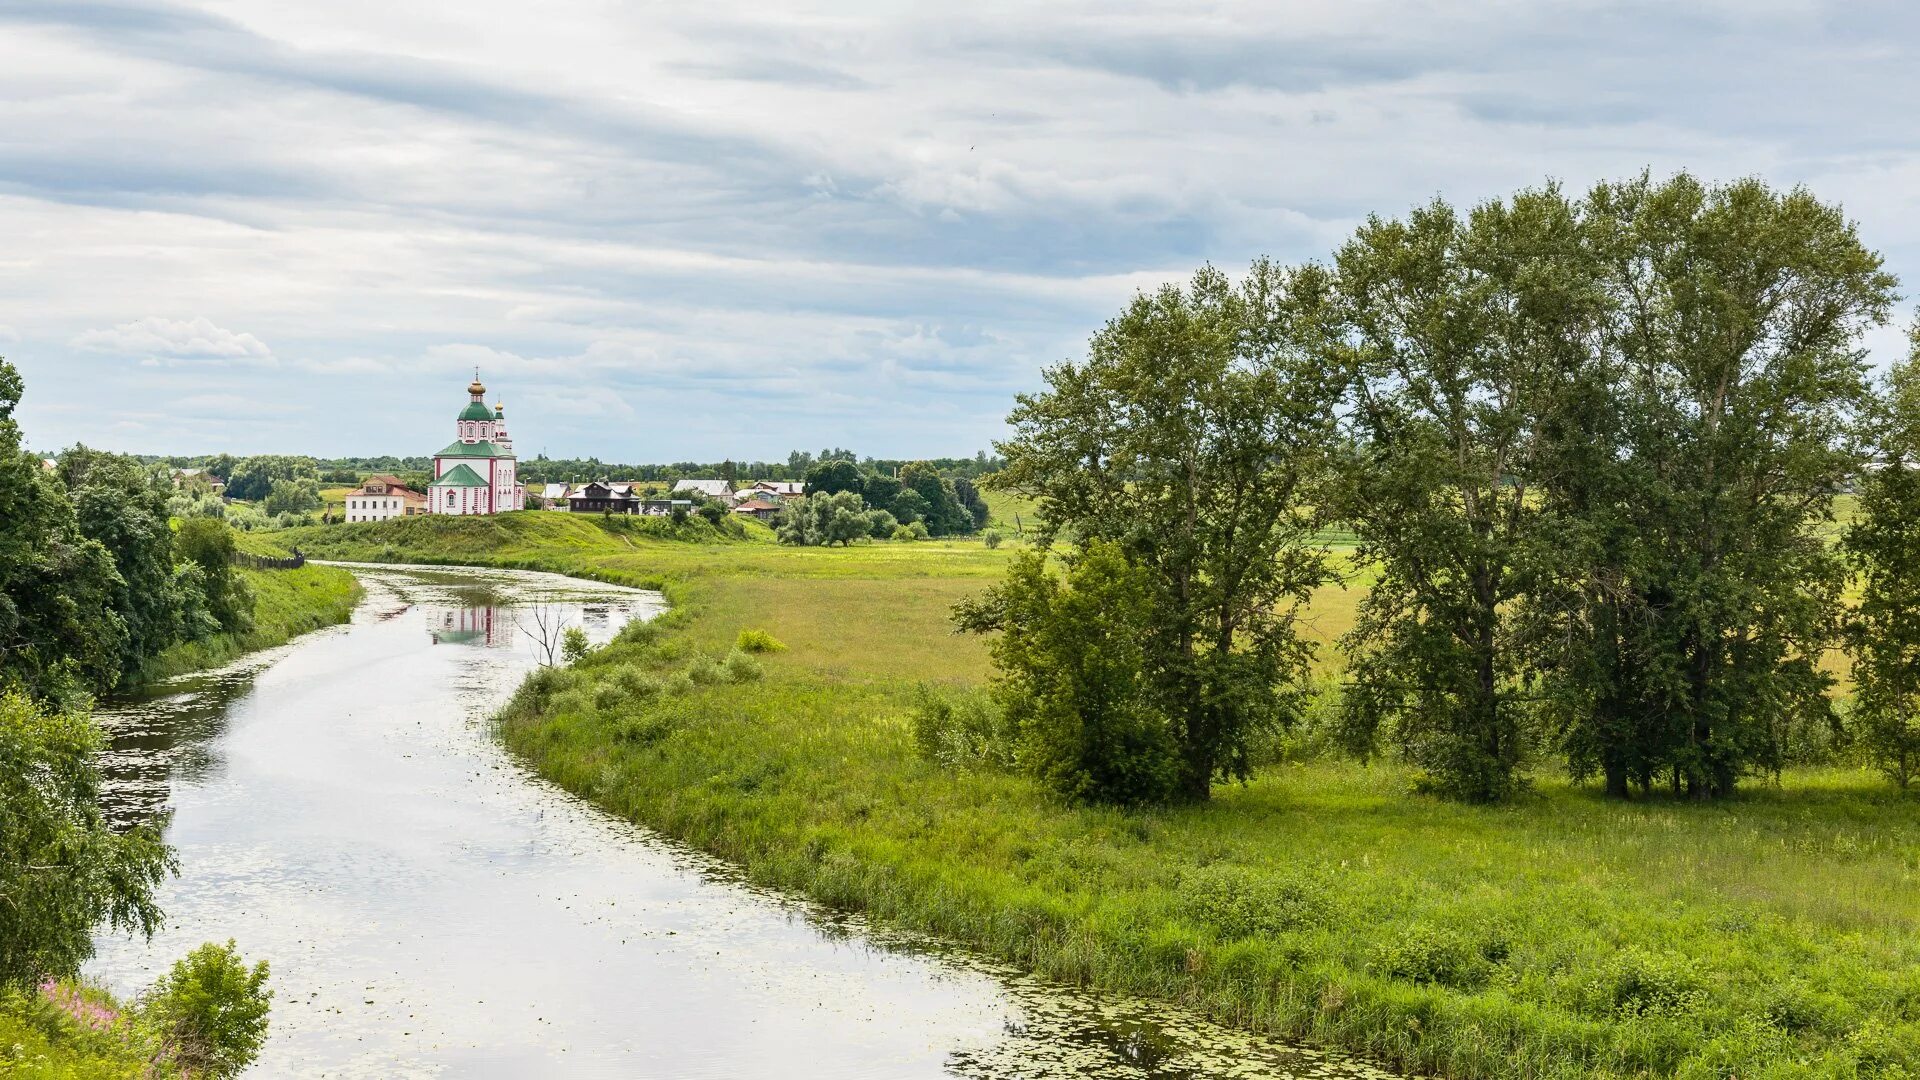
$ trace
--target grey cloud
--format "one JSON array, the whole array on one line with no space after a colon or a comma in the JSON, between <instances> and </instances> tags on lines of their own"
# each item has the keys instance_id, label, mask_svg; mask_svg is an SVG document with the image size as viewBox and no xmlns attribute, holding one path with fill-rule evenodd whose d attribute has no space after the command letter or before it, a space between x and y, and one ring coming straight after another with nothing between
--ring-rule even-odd
<instances>
[{"instance_id":1,"label":"grey cloud","mask_svg":"<svg viewBox=\"0 0 1920 1080\"><path fill-rule=\"evenodd\" d=\"M872 83L839 69L780 57L749 55L726 60L675 63L668 66L673 70L703 77L842 90L860 90L872 88Z\"/></svg>"}]
</instances>

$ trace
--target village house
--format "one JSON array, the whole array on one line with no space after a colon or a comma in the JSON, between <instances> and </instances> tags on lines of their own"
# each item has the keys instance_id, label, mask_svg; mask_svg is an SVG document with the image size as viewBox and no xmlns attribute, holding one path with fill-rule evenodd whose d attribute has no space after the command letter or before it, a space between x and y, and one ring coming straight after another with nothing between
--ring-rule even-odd
<instances>
[{"instance_id":1,"label":"village house","mask_svg":"<svg viewBox=\"0 0 1920 1080\"><path fill-rule=\"evenodd\" d=\"M345 496L345 520L349 522L377 521L428 513L428 496L424 493L412 490L397 478L389 475L375 475L370 477L358 488Z\"/></svg>"},{"instance_id":2,"label":"village house","mask_svg":"<svg viewBox=\"0 0 1920 1080\"><path fill-rule=\"evenodd\" d=\"M735 493L738 498L748 500L757 498L770 500L776 503L803 495L805 486L803 481L787 481L761 480L746 488L741 489Z\"/></svg>"},{"instance_id":3,"label":"village house","mask_svg":"<svg viewBox=\"0 0 1920 1080\"><path fill-rule=\"evenodd\" d=\"M517 460L504 417L504 404L496 403L490 411L484 401L486 387L480 382L478 370L468 388L470 402L456 419L457 440L434 455L434 479L428 489L430 513L464 515L488 515L524 509L526 490L516 479Z\"/></svg>"},{"instance_id":4,"label":"village house","mask_svg":"<svg viewBox=\"0 0 1920 1080\"><path fill-rule=\"evenodd\" d=\"M729 482L723 479L682 479L675 484L671 491L672 495L691 495L731 506L738 501Z\"/></svg>"},{"instance_id":5,"label":"village house","mask_svg":"<svg viewBox=\"0 0 1920 1080\"><path fill-rule=\"evenodd\" d=\"M751 497L733 507L733 513L749 516L762 521L770 521L781 512L781 505L765 497Z\"/></svg>"}]
</instances>

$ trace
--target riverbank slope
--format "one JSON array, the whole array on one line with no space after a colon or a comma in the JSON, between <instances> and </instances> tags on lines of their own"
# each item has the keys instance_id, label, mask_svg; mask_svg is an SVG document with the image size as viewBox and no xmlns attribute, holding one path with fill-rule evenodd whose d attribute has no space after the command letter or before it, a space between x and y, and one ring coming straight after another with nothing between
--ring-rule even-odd
<instances>
[{"instance_id":1,"label":"riverbank slope","mask_svg":"<svg viewBox=\"0 0 1920 1080\"><path fill-rule=\"evenodd\" d=\"M1179 1000L1241 1025L1363 1052L1414 1071L1463 1077L1920 1075L1920 806L1864 772L1806 771L1711 807L1657 800L1617 805L1542 773L1531 795L1508 807L1466 807L1410 796L1404 772L1327 760L1281 765L1199 807L1137 812L1062 807L1016 775L935 768L916 753L908 720L922 686L973 687L989 673L983 643L949 633L948 607L1000 577L1007 553L964 541L802 550L545 512L490 519L428 519L304 530L291 539L318 557L527 567L665 589L676 608L651 628L637 628L569 669L535 676L503 715L502 736L543 774L608 809L736 862L757 881L953 940L1059 980ZM747 629L767 631L787 648L719 665ZM1327 594L1316 630L1337 634L1352 594Z\"/></svg>"},{"instance_id":2,"label":"riverbank slope","mask_svg":"<svg viewBox=\"0 0 1920 1080\"><path fill-rule=\"evenodd\" d=\"M145 662L134 684L153 682L194 671L219 667L247 653L281 645L304 633L348 621L362 593L352 573L338 568L309 564L296 569L236 568L254 597L253 627L245 633L223 633L170 647ZM280 558L291 553L274 539L243 532L234 533L239 550L249 554Z\"/></svg>"}]
</instances>

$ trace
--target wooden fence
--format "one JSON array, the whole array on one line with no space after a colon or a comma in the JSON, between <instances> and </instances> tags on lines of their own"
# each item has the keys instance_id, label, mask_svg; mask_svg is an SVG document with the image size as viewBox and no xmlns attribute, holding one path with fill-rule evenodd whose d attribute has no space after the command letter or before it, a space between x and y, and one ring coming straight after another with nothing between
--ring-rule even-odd
<instances>
[{"instance_id":1,"label":"wooden fence","mask_svg":"<svg viewBox=\"0 0 1920 1080\"><path fill-rule=\"evenodd\" d=\"M233 565L256 569L297 569L305 565L307 557L296 547L291 556L282 558L264 556L241 552L235 552L232 557Z\"/></svg>"}]
</instances>

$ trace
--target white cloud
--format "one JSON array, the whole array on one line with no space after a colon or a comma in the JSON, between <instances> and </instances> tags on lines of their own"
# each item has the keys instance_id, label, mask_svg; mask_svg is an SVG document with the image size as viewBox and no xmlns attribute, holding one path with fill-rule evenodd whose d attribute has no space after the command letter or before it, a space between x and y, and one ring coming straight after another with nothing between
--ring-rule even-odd
<instances>
[{"instance_id":1,"label":"white cloud","mask_svg":"<svg viewBox=\"0 0 1920 1080\"><path fill-rule=\"evenodd\" d=\"M260 364L271 365L275 363L274 355L265 343L250 333L232 331L218 326L203 316L186 321L151 316L109 328L88 330L72 338L71 345L85 350L129 356L141 356L154 365L166 365L195 362Z\"/></svg>"},{"instance_id":2,"label":"white cloud","mask_svg":"<svg viewBox=\"0 0 1920 1080\"><path fill-rule=\"evenodd\" d=\"M1783 0L1657 6L1631 0L1486 3L1067 0L1047 5L612 5L591 1L296 5L258 0L0 6L0 237L0 295L29 340L5 350L29 378L25 415L44 446L88 439L103 400L122 409L206 392L283 402L297 411L246 432L202 417L119 448L194 451L235 430L227 449L378 453L436 446L476 362L528 441L557 454L671 460L838 444L887 455L966 453L998 436L1012 391L1033 388L1040 366L1074 355L1135 290L1253 257L1324 258L1367 212L1399 213L1437 194L1465 204L1555 176L1576 191L1595 179L1686 167L1712 179L1757 175L1841 201L1894 271L1920 277L1920 160L1906 106L1920 92L1919 15L1896 7ZM644 423L596 421L579 402L630 401ZM1880 358L1903 347L1892 332L1871 342Z\"/></svg>"}]
</instances>

